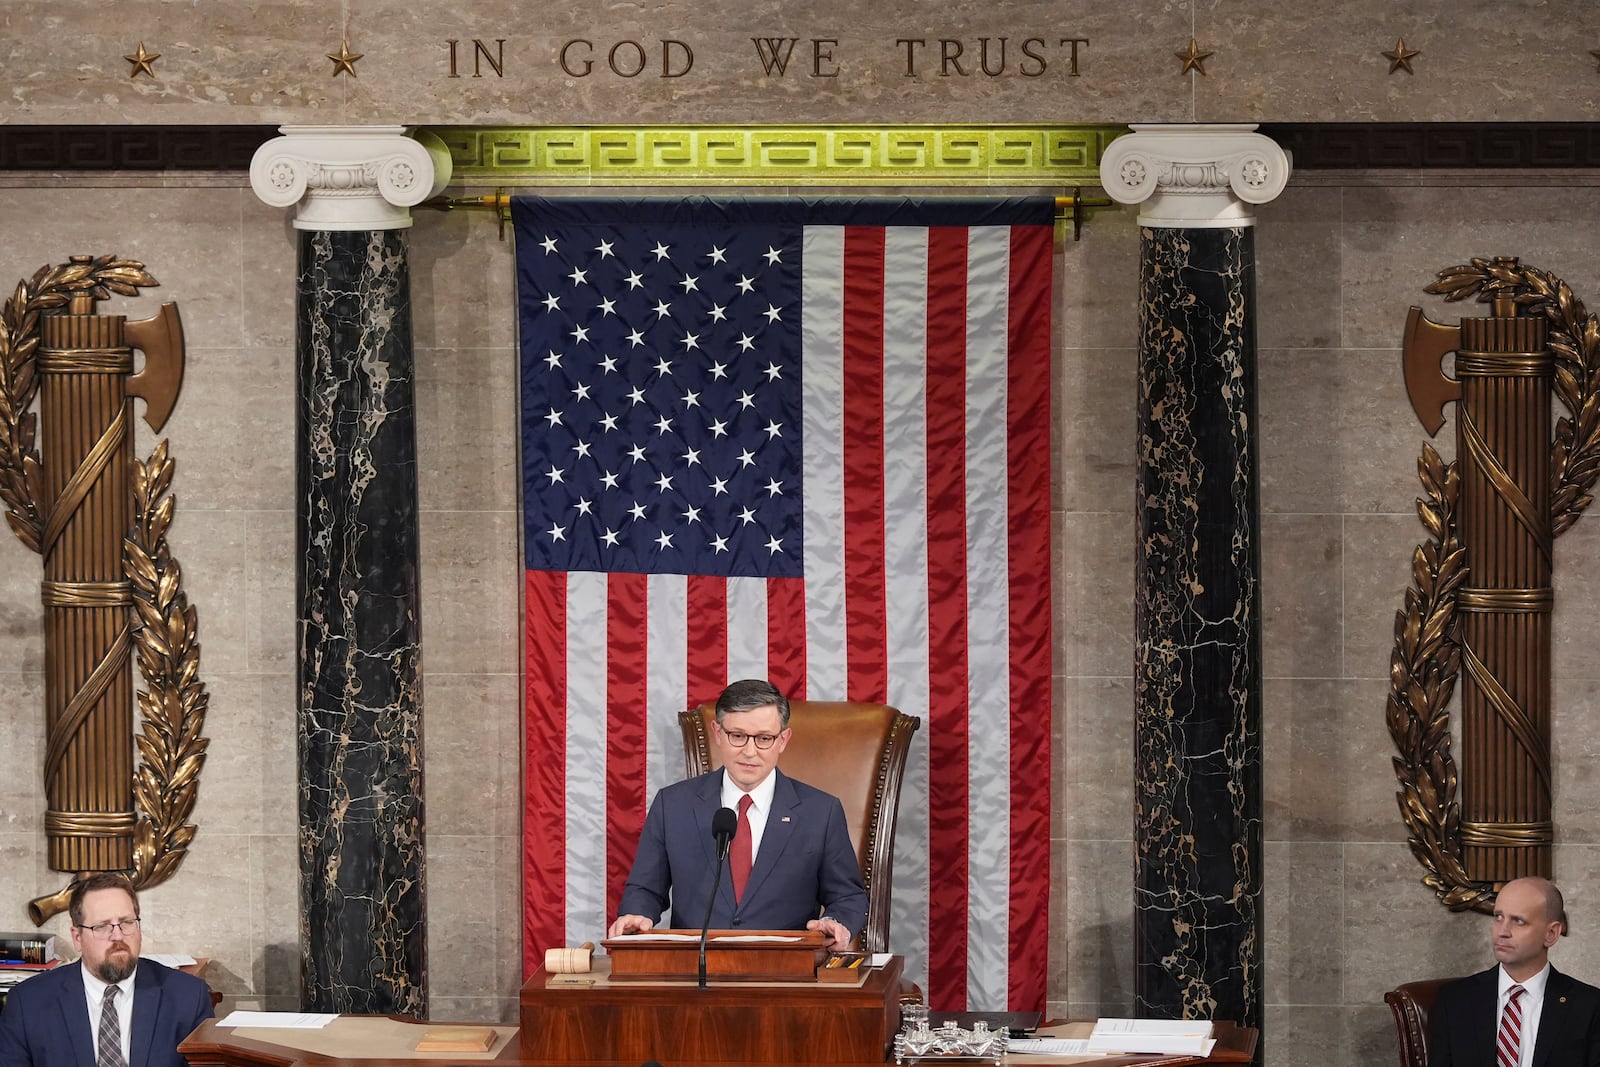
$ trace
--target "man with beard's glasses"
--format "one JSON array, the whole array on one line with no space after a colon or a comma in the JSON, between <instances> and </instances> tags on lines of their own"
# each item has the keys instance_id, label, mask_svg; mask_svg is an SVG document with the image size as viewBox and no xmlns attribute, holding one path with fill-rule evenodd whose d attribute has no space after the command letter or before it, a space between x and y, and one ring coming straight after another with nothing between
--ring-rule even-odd
<instances>
[{"instance_id":1,"label":"man with beard's glasses","mask_svg":"<svg viewBox=\"0 0 1600 1067\"><path fill-rule=\"evenodd\" d=\"M69 905L72 941L81 956L80 962L43 972L12 988L0 1019L0 1067L91 1063L99 1067L127 1067L132 1061L152 1067L179 1067L186 1063L176 1046L213 1013L209 989L201 979L139 957L142 944L138 902L129 879L119 872L100 872L75 883Z\"/></svg>"}]
</instances>

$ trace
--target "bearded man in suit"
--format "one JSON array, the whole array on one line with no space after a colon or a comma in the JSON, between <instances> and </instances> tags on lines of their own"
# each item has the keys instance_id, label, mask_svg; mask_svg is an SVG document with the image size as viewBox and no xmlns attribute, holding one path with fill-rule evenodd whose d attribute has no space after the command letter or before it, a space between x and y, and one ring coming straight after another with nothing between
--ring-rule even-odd
<instances>
[{"instance_id":1,"label":"bearded man in suit","mask_svg":"<svg viewBox=\"0 0 1600 1067\"><path fill-rule=\"evenodd\" d=\"M77 882L70 897L71 939L81 956L79 962L42 972L11 988L0 1020L0 1067L186 1067L176 1046L214 1012L209 989L201 979L139 957L142 944L138 902L131 883L122 873L100 871Z\"/></svg>"},{"instance_id":2,"label":"bearded man in suit","mask_svg":"<svg viewBox=\"0 0 1600 1067\"><path fill-rule=\"evenodd\" d=\"M1497 895L1491 930L1491 944L1498 966L1441 987L1433 1014L1428 1067L1600 1067L1600 989L1558 972L1549 962L1549 950L1566 931L1564 900L1556 886L1544 878L1522 878L1509 882Z\"/></svg>"}]
</instances>

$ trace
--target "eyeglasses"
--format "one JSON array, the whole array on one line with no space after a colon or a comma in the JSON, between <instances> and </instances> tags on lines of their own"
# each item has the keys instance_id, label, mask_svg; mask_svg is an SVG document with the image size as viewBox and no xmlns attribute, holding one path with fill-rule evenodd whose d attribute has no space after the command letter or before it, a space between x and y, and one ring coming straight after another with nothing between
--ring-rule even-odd
<instances>
[{"instance_id":1,"label":"eyeglasses","mask_svg":"<svg viewBox=\"0 0 1600 1067\"><path fill-rule=\"evenodd\" d=\"M754 741L756 748L760 750L769 750L782 735L769 733L751 734L743 731L723 729L719 724L719 729L733 748L743 748L749 741Z\"/></svg>"},{"instance_id":2,"label":"eyeglasses","mask_svg":"<svg viewBox=\"0 0 1600 1067\"><path fill-rule=\"evenodd\" d=\"M106 940L123 933L131 934L139 931L140 921L137 917L114 922L104 922L88 926L79 925L79 929L91 935L97 939Z\"/></svg>"}]
</instances>

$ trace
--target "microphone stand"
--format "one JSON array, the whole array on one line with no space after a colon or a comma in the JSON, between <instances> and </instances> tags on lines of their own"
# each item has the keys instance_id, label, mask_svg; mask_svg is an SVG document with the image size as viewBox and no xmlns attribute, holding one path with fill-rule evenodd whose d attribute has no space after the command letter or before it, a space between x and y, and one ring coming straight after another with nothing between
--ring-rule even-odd
<instances>
[{"instance_id":1,"label":"microphone stand","mask_svg":"<svg viewBox=\"0 0 1600 1067\"><path fill-rule=\"evenodd\" d=\"M717 854L716 867L713 884L707 903L699 946L698 969L698 989L707 990L707 945L712 912L718 891L725 860L732 842L732 833L718 833L720 820L714 819L713 830L717 846ZM723 808L716 813L721 817L725 811L729 816L733 814L731 809Z\"/></svg>"}]
</instances>

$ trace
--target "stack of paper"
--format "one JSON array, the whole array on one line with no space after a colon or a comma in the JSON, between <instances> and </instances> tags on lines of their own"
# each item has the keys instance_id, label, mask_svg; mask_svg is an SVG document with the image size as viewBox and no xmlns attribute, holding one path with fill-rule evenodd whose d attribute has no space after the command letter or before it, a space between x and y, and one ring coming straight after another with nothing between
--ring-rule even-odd
<instances>
[{"instance_id":1,"label":"stack of paper","mask_svg":"<svg viewBox=\"0 0 1600 1067\"><path fill-rule=\"evenodd\" d=\"M1098 1053L1139 1053L1208 1056L1215 1044L1212 1022L1205 1020L1170 1020L1103 1018L1098 1020L1088 1042L1087 1051Z\"/></svg>"}]
</instances>

